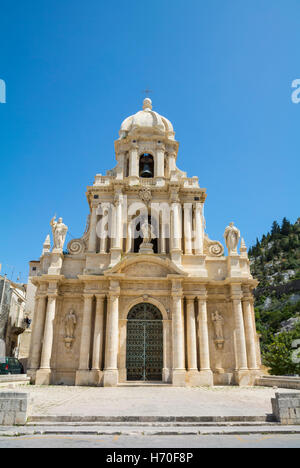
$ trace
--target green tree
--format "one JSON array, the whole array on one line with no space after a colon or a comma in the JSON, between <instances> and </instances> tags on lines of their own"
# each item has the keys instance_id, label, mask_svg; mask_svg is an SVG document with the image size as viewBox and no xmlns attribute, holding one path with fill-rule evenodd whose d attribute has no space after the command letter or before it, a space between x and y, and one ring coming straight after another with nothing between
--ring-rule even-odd
<instances>
[{"instance_id":1,"label":"green tree","mask_svg":"<svg viewBox=\"0 0 300 468\"><path fill-rule=\"evenodd\" d=\"M282 221L281 230L280 228L280 233L285 236L288 236L291 231L291 224L287 219L285 216Z\"/></svg>"},{"instance_id":2,"label":"green tree","mask_svg":"<svg viewBox=\"0 0 300 468\"><path fill-rule=\"evenodd\" d=\"M284 332L274 336L270 344L265 346L265 349L263 353L263 360L265 365L270 368L270 373L273 375L289 375L300 374L300 363L296 362L294 358L295 356L295 349L292 345L294 341L300 339L300 323L295 328L295 329L289 332ZM298 355L300 358L300 347Z\"/></svg>"},{"instance_id":3,"label":"green tree","mask_svg":"<svg viewBox=\"0 0 300 468\"><path fill-rule=\"evenodd\" d=\"M271 230L271 237L272 239L276 237L276 235L280 234L281 230L281 229L277 221L275 220L272 225Z\"/></svg>"}]
</instances>

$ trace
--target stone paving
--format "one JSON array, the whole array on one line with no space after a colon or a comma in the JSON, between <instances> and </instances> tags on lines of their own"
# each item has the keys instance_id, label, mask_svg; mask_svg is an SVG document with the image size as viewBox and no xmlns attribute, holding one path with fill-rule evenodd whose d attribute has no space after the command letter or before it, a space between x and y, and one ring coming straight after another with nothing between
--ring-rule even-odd
<instances>
[{"instance_id":1,"label":"stone paving","mask_svg":"<svg viewBox=\"0 0 300 468\"><path fill-rule=\"evenodd\" d=\"M33 436L17 437L0 437L0 448L103 448L109 448L117 450L123 448L134 448L131 454L136 454L135 448L154 448L154 456L157 453L156 448L176 448L174 449L186 448L190 449L197 448L300 448L300 435L268 434L262 434L260 435L215 435L197 436L193 435L179 436L119 436L115 435L111 436L73 435L68 436L64 435ZM199 464L203 461L203 454L194 454ZM161 452L166 452L166 450L161 450ZM100 463L105 460L100 459Z\"/></svg>"},{"instance_id":2,"label":"stone paving","mask_svg":"<svg viewBox=\"0 0 300 468\"><path fill-rule=\"evenodd\" d=\"M30 415L40 415L108 416L237 416L261 416L272 413L271 400L275 395L275 389L262 387L215 387L211 388L199 387L184 388L168 387L129 387L107 388L53 386L49 387L29 386L14 387L14 391L30 392ZM283 392L294 392L290 390L279 389Z\"/></svg>"}]
</instances>

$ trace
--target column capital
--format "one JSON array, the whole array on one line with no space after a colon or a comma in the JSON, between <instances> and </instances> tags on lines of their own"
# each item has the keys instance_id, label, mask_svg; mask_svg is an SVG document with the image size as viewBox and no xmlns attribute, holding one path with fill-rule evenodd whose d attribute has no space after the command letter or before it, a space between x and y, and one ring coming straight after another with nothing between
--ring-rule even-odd
<instances>
[{"instance_id":1,"label":"column capital","mask_svg":"<svg viewBox=\"0 0 300 468\"><path fill-rule=\"evenodd\" d=\"M46 293L44 294L38 293L40 294L36 294L35 299L38 300L42 299L46 300L47 299L47 295Z\"/></svg>"},{"instance_id":2,"label":"column capital","mask_svg":"<svg viewBox=\"0 0 300 468\"><path fill-rule=\"evenodd\" d=\"M233 302L240 302L243 298L242 294L234 293L236 294L232 294L230 297Z\"/></svg>"},{"instance_id":3,"label":"column capital","mask_svg":"<svg viewBox=\"0 0 300 468\"><path fill-rule=\"evenodd\" d=\"M108 298L110 300L114 300L119 298L120 296L120 290L118 291L109 291Z\"/></svg>"},{"instance_id":4,"label":"column capital","mask_svg":"<svg viewBox=\"0 0 300 468\"><path fill-rule=\"evenodd\" d=\"M106 298L106 294L97 294L96 292L95 296L97 300L104 300Z\"/></svg>"},{"instance_id":5,"label":"column capital","mask_svg":"<svg viewBox=\"0 0 300 468\"><path fill-rule=\"evenodd\" d=\"M48 293L47 295L48 299L49 299L53 300L58 298L59 297L58 293Z\"/></svg>"},{"instance_id":6,"label":"column capital","mask_svg":"<svg viewBox=\"0 0 300 468\"><path fill-rule=\"evenodd\" d=\"M207 293L203 293L205 294L197 295L197 299L199 303L207 302L208 297Z\"/></svg>"},{"instance_id":7,"label":"column capital","mask_svg":"<svg viewBox=\"0 0 300 468\"><path fill-rule=\"evenodd\" d=\"M244 295L241 300L242 300L243 303L247 303L254 304L254 297L253 299L252 295Z\"/></svg>"},{"instance_id":8,"label":"column capital","mask_svg":"<svg viewBox=\"0 0 300 468\"><path fill-rule=\"evenodd\" d=\"M84 292L83 294L83 298L84 300L89 299L93 299L94 295L93 293L88 293Z\"/></svg>"},{"instance_id":9,"label":"column capital","mask_svg":"<svg viewBox=\"0 0 300 468\"><path fill-rule=\"evenodd\" d=\"M174 298L179 298L183 299L183 295L182 290L178 290L180 291L172 291L171 293L171 297Z\"/></svg>"},{"instance_id":10,"label":"column capital","mask_svg":"<svg viewBox=\"0 0 300 468\"><path fill-rule=\"evenodd\" d=\"M185 295L185 299L189 302L191 302L195 300L196 296L194 295Z\"/></svg>"}]
</instances>

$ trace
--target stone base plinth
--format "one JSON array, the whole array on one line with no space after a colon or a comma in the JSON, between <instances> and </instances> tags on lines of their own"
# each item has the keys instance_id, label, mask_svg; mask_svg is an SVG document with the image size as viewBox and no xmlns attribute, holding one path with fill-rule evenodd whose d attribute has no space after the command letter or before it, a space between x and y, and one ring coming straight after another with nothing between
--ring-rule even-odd
<instances>
[{"instance_id":1,"label":"stone base plinth","mask_svg":"<svg viewBox=\"0 0 300 468\"><path fill-rule=\"evenodd\" d=\"M221 372L216 372L213 377L214 383L214 385L226 386L233 385L234 381L234 378L233 373L228 373L224 372L220 373Z\"/></svg>"},{"instance_id":2,"label":"stone base plinth","mask_svg":"<svg viewBox=\"0 0 300 468\"><path fill-rule=\"evenodd\" d=\"M171 251L171 259L175 264L180 265L181 265L182 259L182 250L178 249L174 249L172 250Z\"/></svg>"},{"instance_id":3,"label":"stone base plinth","mask_svg":"<svg viewBox=\"0 0 300 468\"><path fill-rule=\"evenodd\" d=\"M76 372L75 385L78 386L100 386L101 376L102 378L102 372L99 370L79 370Z\"/></svg>"},{"instance_id":4,"label":"stone base plinth","mask_svg":"<svg viewBox=\"0 0 300 468\"><path fill-rule=\"evenodd\" d=\"M184 370L173 370L172 375L172 382L173 386L181 387L185 387L186 385L186 371Z\"/></svg>"},{"instance_id":5,"label":"stone base plinth","mask_svg":"<svg viewBox=\"0 0 300 468\"><path fill-rule=\"evenodd\" d=\"M198 370L188 370L186 374L186 385L189 386L199 386L200 384L200 374Z\"/></svg>"},{"instance_id":6,"label":"stone base plinth","mask_svg":"<svg viewBox=\"0 0 300 468\"><path fill-rule=\"evenodd\" d=\"M113 266L119 263L121 259L121 255L122 253L121 249L117 248L111 248L111 259L110 266Z\"/></svg>"},{"instance_id":7,"label":"stone base plinth","mask_svg":"<svg viewBox=\"0 0 300 468\"><path fill-rule=\"evenodd\" d=\"M116 370L105 370L103 374L103 386L106 387L114 387L118 385L119 377L117 368Z\"/></svg>"},{"instance_id":8,"label":"stone base plinth","mask_svg":"<svg viewBox=\"0 0 300 468\"><path fill-rule=\"evenodd\" d=\"M27 376L30 377L30 382L31 384L35 384L36 379L36 375L37 371L36 369L27 369Z\"/></svg>"},{"instance_id":9,"label":"stone base plinth","mask_svg":"<svg viewBox=\"0 0 300 468\"><path fill-rule=\"evenodd\" d=\"M259 370L239 370L234 372L234 382L236 385L243 386L254 386L255 384L256 379L261 375L261 371Z\"/></svg>"},{"instance_id":10,"label":"stone base plinth","mask_svg":"<svg viewBox=\"0 0 300 468\"><path fill-rule=\"evenodd\" d=\"M231 278L240 277L241 275L240 263L239 255L235 254L230 254L227 258L227 262L228 276Z\"/></svg>"},{"instance_id":11,"label":"stone base plinth","mask_svg":"<svg viewBox=\"0 0 300 468\"><path fill-rule=\"evenodd\" d=\"M50 259L50 266L48 270L48 275L60 275L63 262L64 256L61 250L57 249L54 249L51 254Z\"/></svg>"},{"instance_id":12,"label":"stone base plinth","mask_svg":"<svg viewBox=\"0 0 300 468\"><path fill-rule=\"evenodd\" d=\"M52 381L52 373L51 369L39 369L38 371L37 369L35 380L35 385L51 385Z\"/></svg>"},{"instance_id":13,"label":"stone base plinth","mask_svg":"<svg viewBox=\"0 0 300 468\"><path fill-rule=\"evenodd\" d=\"M92 369L90 372L90 379L92 383L90 384L92 385L99 386L103 386L103 371L102 371L98 369Z\"/></svg>"},{"instance_id":14,"label":"stone base plinth","mask_svg":"<svg viewBox=\"0 0 300 468\"><path fill-rule=\"evenodd\" d=\"M213 372L208 370L206 371L191 370L186 373L186 385L189 386L213 386Z\"/></svg>"},{"instance_id":15,"label":"stone base plinth","mask_svg":"<svg viewBox=\"0 0 300 468\"><path fill-rule=\"evenodd\" d=\"M210 370L201 370L199 373L199 386L213 386L213 372Z\"/></svg>"},{"instance_id":16,"label":"stone base plinth","mask_svg":"<svg viewBox=\"0 0 300 468\"><path fill-rule=\"evenodd\" d=\"M172 373L171 369L167 368L163 368L162 375L162 381L165 383L170 383L172 379Z\"/></svg>"},{"instance_id":17,"label":"stone base plinth","mask_svg":"<svg viewBox=\"0 0 300 468\"><path fill-rule=\"evenodd\" d=\"M154 253L153 248L153 244L151 243L142 243L139 250L139 253L144 254L152 254Z\"/></svg>"}]
</instances>

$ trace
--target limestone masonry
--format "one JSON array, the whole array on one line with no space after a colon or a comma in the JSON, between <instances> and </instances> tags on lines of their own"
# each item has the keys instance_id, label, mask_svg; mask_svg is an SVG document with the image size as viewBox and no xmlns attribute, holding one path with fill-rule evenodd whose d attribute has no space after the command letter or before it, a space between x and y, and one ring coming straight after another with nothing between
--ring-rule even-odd
<instances>
[{"instance_id":1,"label":"limestone masonry","mask_svg":"<svg viewBox=\"0 0 300 468\"><path fill-rule=\"evenodd\" d=\"M64 252L64 246L68 228L61 219L51 219L53 246L48 235L39 262L35 262L36 272L31 281L36 288L34 314L28 371L33 383L40 385L55 384L113 386L129 381L159 381L177 386L217 385L252 385L261 373L260 347L255 325L252 290L258 285L251 275L245 243L242 238L239 250L240 232L232 222L226 227L224 236L229 256L224 256L224 248L220 242L209 239L205 233L204 206L207 191L199 186L197 177L188 178L176 165L179 144L176 140L172 124L153 110L151 100L146 98L141 111L122 122L119 139L115 143L117 165L104 176L96 174L95 183L86 190L90 211L86 229L82 238L71 240Z\"/></svg>"}]
</instances>

